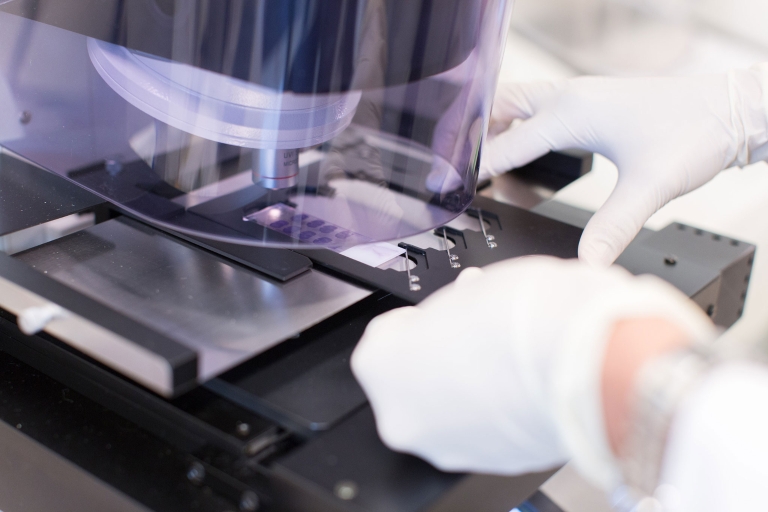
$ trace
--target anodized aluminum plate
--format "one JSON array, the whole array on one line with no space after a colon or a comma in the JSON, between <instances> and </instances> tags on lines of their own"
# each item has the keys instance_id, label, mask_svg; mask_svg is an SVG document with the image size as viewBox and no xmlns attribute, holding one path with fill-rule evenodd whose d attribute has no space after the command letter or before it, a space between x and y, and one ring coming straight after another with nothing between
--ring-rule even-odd
<instances>
[{"instance_id":1,"label":"anodized aluminum plate","mask_svg":"<svg viewBox=\"0 0 768 512\"><path fill-rule=\"evenodd\" d=\"M120 217L14 256L37 270L194 350L198 353L198 381L205 381L295 335L370 295L369 291L314 270L310 270L286 282L272 280L126 217Z\"/></svg>"},{"instance_id":2,"label":"anodized aluminum plate","mask_svg":"<svg viewBox=\"0 0 768 512\"><path fill-rule=\"evenodd\" d=\"M15 232L92 208L104 203L102 199L54 174L7 154L0 147L0 236Z\"/></svg>"}]
</instances>

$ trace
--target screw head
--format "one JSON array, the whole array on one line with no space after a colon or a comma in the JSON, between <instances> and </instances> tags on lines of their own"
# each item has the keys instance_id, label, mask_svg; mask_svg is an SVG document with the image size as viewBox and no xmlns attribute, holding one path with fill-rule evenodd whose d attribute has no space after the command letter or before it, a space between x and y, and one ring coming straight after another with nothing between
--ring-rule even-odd
<instances>
[{"instance_id":1,"label":"screw head","mask_svg":"<svg viewBox=\"0 0 768 512\"><path fill-rule=\"evenodd\" d=\"M409 291L417 292L421 290L421 286L418 284L412 283L409 288L411 290Z\"/></svg>"},{"instance_id":2,"label":"screw head","mask_svg":"<svg viewBox=\"0 0 768 512\"><path fill-rule=\"evenodd\" d=\"M335 485L334 491L335 495L340 499L347 501L354 499L357 495L359 490L357 485L355 482L348 480L342 480Z\"/></svg>"},{"instance_id":3,"label":"screw head","mask_svg":"<svg viewBox=\"0 0 768 512\"><path fill-rule=\"evenodd\" d=\"M492 249L498 247L498 244L495 242L489 242L488 245L488 247Z\"/></svg>"},{"instance_id":4,"label":"screw head","mask_svg":"<svg viewBox=\"0 0 768 512\"><path fill-rule=\"evenodd\" d=\"M487 241L490 242L494 241L495 240L495 236L493 235L488 235L486 238Z\"/></svg>"},{"instance_id":5,"label":"screw head","mask_svg":"<svg viewBox=\"0 0 768 512\"><path fill-rule=\"evenodd\" d=\"M122 165L119 161L110 159L105 161L105 167L108 173L112 176L119 174L122 170Z\"/></svg>"},{"instance_id":6,"label":"screw head","mask_svg":"<svg viewBox=\"0 0 768 512\"><path fill-rule=\"evenodd\" d=\"M248 490L244 491L241 497L239 505L240 510L246 512L254 512L259 509L260 503L259 499L255 492Z\"/></svg>"},{"instance_id":7,"label":"screw head","mask_svg":"<svg viewBox=\"0 0 768 512\"><path fill-rule=\"evenodd\" d=\"M420 277L415 275L412 275L410 278L410 282L412 283L416 283L420 281Z\"/></svg>"},{"instance_id":8,"label":"screw head","mask_svg":"<svg viewBox=\"0 0 768 512\"><path fill-rule=\"evenodd\" d=\"M197 462L193 462L190 466L186 475L188 480L195 485L200 485L204 481L205 475L205 468L201 463Z\"/></svg>"},{"instance_id":9,"label":"screw head","mask_svg":"<svg viewBox=\"0 0 768 512\"><path fill-rule=\"evenodd\" d=\"M452 262L450 267L456 269L461 267L461 264L457 262Z\"/></svg>"},{"instance_id":10,"label":"screw head","mask_svg":"<svg viewBox=\"0 0 768 512\"><path fill-rule=\"evenodd\" d=\"M677 264L677 260L676 256L672 255L669 255L664 258L664 263L669 266L673 266Z\"/></svg>"},{"instance_id":11,"label":"screw head","mask_svg":"<svg viewBox=\"0 0 768 512\"><path fill-rule=\"evenodd\" d=\"M239 436L245 437L249 435L251 430L251 428L249 424L244 422L238 422L236 426L236 431Z\"/></svg>"}]
</instances>

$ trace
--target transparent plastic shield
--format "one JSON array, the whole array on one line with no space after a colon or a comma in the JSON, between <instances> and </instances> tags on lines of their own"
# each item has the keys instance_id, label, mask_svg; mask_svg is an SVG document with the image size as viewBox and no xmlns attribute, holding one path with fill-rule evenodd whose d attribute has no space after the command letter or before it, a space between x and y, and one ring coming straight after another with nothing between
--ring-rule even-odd
<instances>
[{"instance_id":1,"label":"transparent plastic shield","mask_svg":"<svg viewBox=\"0 0 768 512\"><path fill-rule=\"evenodd\" d=\"M151 0L87 2L72 0L13 0L0 7L0 145L96 193L134 215L173 230L205 238L250 245L321 247L342 251L359 244L398 239L441 226L460 214L474 198L478 164L506 34L511 0L321 0L220 2Z\"/></svg>"}]
</instances>

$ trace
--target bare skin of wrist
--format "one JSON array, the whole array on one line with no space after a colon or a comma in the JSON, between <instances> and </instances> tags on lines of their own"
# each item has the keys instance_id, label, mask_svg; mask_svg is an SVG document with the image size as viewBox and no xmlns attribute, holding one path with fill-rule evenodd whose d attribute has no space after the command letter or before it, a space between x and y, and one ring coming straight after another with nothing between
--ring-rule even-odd
<instances>
[{"instance_id":1,"label":"bare skin of wrist","mask_svg":"<svg viewBox=\"0 0 768 512\"><path fill-rule=\"evenodd\" d=\"M602 397L607 433L612 451L617 455L626 437L630 423L633 392L636 379L642 366L653 359L669 352L685 347L691 343L684 332L672 322L661 318L623 319L616 323L608 343L602 373Z\"/></svg>"}]
</instances>

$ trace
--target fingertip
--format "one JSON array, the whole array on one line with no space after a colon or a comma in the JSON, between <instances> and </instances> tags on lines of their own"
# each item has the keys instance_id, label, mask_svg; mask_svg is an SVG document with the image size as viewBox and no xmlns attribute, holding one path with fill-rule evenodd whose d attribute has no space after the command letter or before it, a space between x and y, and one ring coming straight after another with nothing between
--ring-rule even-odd
<instances>
[{"instance_id":1,"label":"fingertip","mask_svg":"<svg viewBox=\"0 0 768 512\"><path fill-rule=\"evenodd\" d=\"M578 251L578 257L580 261L594 268L606 268L612 265L618 257L620 253L608 243L603 240L592 240L583 236L579 244Z\"/></svg>"},{"instance_id":2,"label":"fingertip","mask_svg":"<svg viewBox=\"0 0 768 512\"><path fill-rule=\"evenodd\" d=\"M590 220L584 230L579 244L578 255L580 260L594 267L608 267L612 265L637 234L642 226L643 221L637 219L637 213L633 210L626 211L616 210L620 207L616 201L612 201L610 205L604 205Z\"/></svg>"},{"instance_id":3,"label":"fingertip","mask_svg":"<svg viewBox=\"0 0 768 512\"><path fill-rule=\"evenodd\" d=\"M591 218L584 229L579 246L579 259L593 266L611 266L641 230L646 221L666 202L658 200L661 194L654 183L620 180L606 201Z\"/></svg>"},{"instance_id":4,"label":"fingertip","mask_svg":"<svg viewBox=\"0 0 768 512\"><path fill-rule=\"evenodd\" d=\"M455 281L458 286L463 286L474 281L478 278L482 276L484 272L481 268L477 267L467 267L459 273Z\"/></svg>"}]
</instances>

